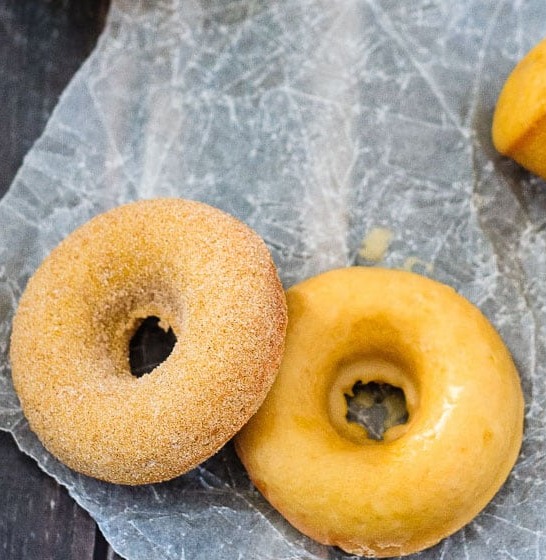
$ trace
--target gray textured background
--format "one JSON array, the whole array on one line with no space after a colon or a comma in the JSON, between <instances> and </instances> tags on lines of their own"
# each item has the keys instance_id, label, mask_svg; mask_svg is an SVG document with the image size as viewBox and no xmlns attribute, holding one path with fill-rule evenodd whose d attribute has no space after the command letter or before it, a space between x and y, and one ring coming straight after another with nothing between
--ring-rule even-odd
<instances>
[{"instance_id":1,"label":"gray textured background","mask_svg":"<svg viewBox=\"0 0 546 560\"><path fill-rule=\"evenodd\" d=\"M26 280L46 254L70 231L98 212L132 199L168 195L199 199L233 213L258 231L271 249L285 286L332 267L359 264L358 251L362 237L375 227L388 227L394 235L383 265L404 268L410 259L419 259L417 270L450 284L482 308L501 333L513 353L521 373L527 404L525 443L518 463L504 489L472 524L418 558L514 558L519 560L545 557L544 482L546 475L544 434L546 287L546 195L545 184L494 153L489 134L493 107L502 83L513 65L541 36L546 9L544 2L419 0L409 3L373 0L252 2L215 0L135 2L120 0L113 4L106 29L95 51L66 90L42 137L30 152L0 208L4 236L0 240L0 426L14 434L20 447L61 483L96 520L116 551L130 559L308 559L344 557L341 552L316 545L289 527L252 488L230 446L190 474L165 484L133 488L111 486L72 473L47 454L29 431L11 386L7 356L11 318Z\"/></svg>"}]
</instances>

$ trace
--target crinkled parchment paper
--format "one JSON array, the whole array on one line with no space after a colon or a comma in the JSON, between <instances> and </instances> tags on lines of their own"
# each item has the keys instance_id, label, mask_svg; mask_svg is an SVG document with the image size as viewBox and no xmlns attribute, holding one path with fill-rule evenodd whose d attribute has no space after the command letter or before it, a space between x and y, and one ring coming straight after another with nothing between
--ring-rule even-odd
<instances>
[{"instance_id":1,"label":"crinkled parchment paper","mask_svg":"<svg viewBox=\"0 0 546 560\"><path fill-rule=\"evenodd\" d=\"M546 185L495 153L488 136L495 99L510 68L542 35L546 12L544 1L460 0L416 0L408 3L391 0L240 0L116 0L99 45L66 90L41 139L36 143L0 206L0 425L92 515L116 551L130 559L298 559L343 558L342 552L317 545L293 530L253 489L230 446L189 474L167 483L136 488L117 487L77 475L55 461L29 432L11 385L8 352L11 317L27 279L45 255L70 231L98 212L133 199L165 195L201 199L236 215L263 235L278 265L285 286L332 267L366 263L358 255L361 240L377 226L393 233L382 266L414 268L451 285L481 307L498 328L516 358L527 400L525 441L520 459L504 489L473 523L418 558L510 558L519 560L546 557L546 447L544 442L546 291Z\"/></svg>"}]
</instances>

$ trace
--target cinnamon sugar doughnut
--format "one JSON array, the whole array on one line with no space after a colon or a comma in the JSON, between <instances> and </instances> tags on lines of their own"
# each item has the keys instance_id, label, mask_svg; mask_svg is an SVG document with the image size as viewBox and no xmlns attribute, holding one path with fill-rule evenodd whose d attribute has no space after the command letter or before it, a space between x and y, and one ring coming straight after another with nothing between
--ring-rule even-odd
<instances>
[{"instance_id":1,"label":"cinnamon sugar doughnut","mask_svg":"<svg viewBox=\"0 0 546 560\"><path fill-rule=\"evenodd\" d=\"M285 297L272 260L264 242L249 228L231 216L201 203L174 198L133 202L98 216L72 233L48 256L27 284L14 319L10 350L14 385L31 427L49 451L74 470L113 483L138 484L163 481L184 473L215 453L254 414L270 387L280 363L286 322ZM171 327L178 339L169 357L149 374L136 378L130 372L128 351L130 339L144 318L157 315L164 328Z\"/></svg>"},{"instance_id":2,"label":"cinnamon sugar doughnut","mask_svg":"<svg viewBox=\"0 0 546 560\"><path fill-rule=\"evenodd\" d=\"M485 507L504 482L516 460L522 440L523 402L518 373L501 339L479 310L447 286L409 272L355 267L326 273L292 287L287 293L289 320L284 358L276 381L259 411L235 438L237 452L258 489L296 528L321 543L338 546L350 553L378 557L405 555L427 548L461 528ZM347 397L359 381L364 384L388 384L403 390L409 415L407 422L387 429L381 442L369 438L363 425L347 421Z\"/></svg>"}]
</instances>

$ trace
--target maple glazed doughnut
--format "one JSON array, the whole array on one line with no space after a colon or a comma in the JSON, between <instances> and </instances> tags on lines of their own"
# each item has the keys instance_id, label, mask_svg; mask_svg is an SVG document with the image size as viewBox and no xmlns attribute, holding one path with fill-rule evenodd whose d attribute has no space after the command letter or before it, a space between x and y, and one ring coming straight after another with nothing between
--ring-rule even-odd
<instances>
[{"instance_id":1,"label":"maple glazed doughnut","mask_svg":"<svg viewBox=\"0 0 546 560\"><path fill-rule=\"evenodd\" d=\"M136 484L164 481L186 472L216 452L256 411L271 385L281 360L286 322L285 297L274 265L264 242L244 224L217 209L201 203L176 199L158 199L127 204L98 216L72 233L48 256L27 284L14 319L10 351L14 384L30 426L49 451L75 471L115 483ZM163 328L172 327L177 340L168 358L148 374L138 378L130 373L129 343L138 326L148 316L160 317Z\"/></svg>"},{"instance_id":2,"label":"maple glazed doughnut","mask_svg":"<svg viewBox=\"0 0 546 560\"><path fill-rule=\"evenodd\" d=\"M254 484L293 526L323 544L336 545L350 553L375 557L406 555L431 546L465 525L488 503L507 478L520 450L523 425L523 400L518 374L511 358L500 337L478 309L445 285L409 272L357 267L331 271L296 285L287 291L289 321L284 358L278 375L261 408L236 437L236 449ZM387 429L381 442L371 439L362 425L347 420L348 399L356 384L389 384L403 390L408 414L407 422Z\"/></svg>"}]
</instances>

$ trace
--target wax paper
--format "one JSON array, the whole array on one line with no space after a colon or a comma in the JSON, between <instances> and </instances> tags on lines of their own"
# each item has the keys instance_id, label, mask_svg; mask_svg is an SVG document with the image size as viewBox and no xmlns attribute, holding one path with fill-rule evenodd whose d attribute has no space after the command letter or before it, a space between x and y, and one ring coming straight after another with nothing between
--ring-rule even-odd
<instances>
[{"instance_id":1,"label":"wax paper","mask_svg":"<svg viewBox=\"0 0 546 560\"><path fill-rule=\"evenodd\" d=\"M285 287L332 267L373 264L412 269L451 285L481 308L500 331L519 367L526 400L525 438L520 458L505 486L486 509L463 530L415 558L424 559L510 558L520 560L546 557L546 446L544 441L546 290L546 185L494 151L490 138L491 113L504 79L517 60L540 38L546 18L546 3L493 0L415 0L407 3L393 0L238 0L114 0L106 28L95 50L67 88L44 133L28 155L9 192L0 203L0 425L96 519L109 542L120 555L133 560L178 559L344 559L340 550L318 545L289 526L252 487L230 444L199 468L170 482L133 488L110 485L74 473L49 456L29 430L11 385L8 352L11 320L24 284L45 255L69 232L95 214L128 200L160 196L175 196L203 200L232 213L257 230L269 246ZM367 263L359 253L362 239L379 227L392 232L380 263Z\"/></svg>"}]
</instances>

